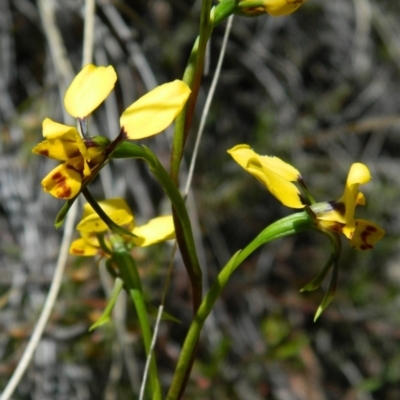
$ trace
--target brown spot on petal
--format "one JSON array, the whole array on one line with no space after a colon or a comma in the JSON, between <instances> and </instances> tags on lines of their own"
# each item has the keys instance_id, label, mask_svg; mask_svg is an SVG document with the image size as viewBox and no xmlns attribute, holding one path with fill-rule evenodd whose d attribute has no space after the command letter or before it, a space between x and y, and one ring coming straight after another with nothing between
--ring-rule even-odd
<instances>
[{"instance_id":1,"label":"brown spot on petal","mask_svg":"<svg viewBox=\"0 0 400 400\"><path fill-rule=\"evenodd\" d=\"M329 202L334 210L335 210L339 213L344 216L346 211L346 207L344 203L342 202Z\"/></svg>"},{"instance_id":2,"label":"brown spot on petal","mask_svg":"<svg viewBox=\"0 0 400 400\"><path fill-rule=\"evenodd\" d=\"M84 250L72 248L71 251L71 253L76 255L80 255L84 254Z\"/></svg>"},{"instance_id":3,"label":"brown spot on petal","mask_svg":"<svg viewBox=\"0 0 400 400\"><path fill-rule=\"evenodd\" d=\"M361 250L368 250L372 248L373 246L369 244L362 244L360 247Z\"/></svg>"},{"instance_id":4,"label":"brown spot on petal","mask_svg":"<svg viewBox=\"0 0 400 400\"><path fill-rule=\"evenodd\" d=\"M69 199L71 196L71 192L72 194L71 188L64 187L62 192L57 191L57 197L61 199Z\"/></svg>"},{"instance_id":5,"label":"brown spot on petal","mask_svg":"<svg viewBox=\"0 0 400 400\"><path fill-rule=\"evenodd\" d=\"M57 189L56 190L56 197L62 199L67 199L71 197L72 189L67 185L66 181L67 177L59 172L58 172L51 176L51 180L55 181Z\"/></svg>"},{"instance_id":6,"label":"brown spot on petal","mask_svg":"<svg viewBox=\"0 0 400 400\"><path fill-rule=\"evenodd\" d=\"M53 175L52 175L51 179L57 182L58 183L66 180L66 177L64 176L59 172L58 172Z\"/></svg>"},{"instance_id":7,"label":"brown spot on petal","mask_svg":"<svg viewBox=\"0 0 400 400\"><path fill-rule=\"evenodd\" d=\"M330 226L330 230L336 233L341 233L343 229L343 224L338 223L334 223Z\"/></svg>"},{"instance_id":8,"label":"brown spot on petal","mask_svg":"<svg viewBox=\"0 0 400 400\"><path fill-rule=\"evenodd\" d=\"M48 157L49 153L50 152L46 149L42 149L44 150L40 150L38 153L41 155Z\"/></svg>"},{"instance_id":9,"label":"brown spot on petal","mask_svg":"<svg viewBox=\"0 0 400 400\"><path fill-rule=\"evenodd\" d=\"M69 158L73 158L81 155L80 151L78 150L77 150L73 152L69 155Z\"/></svg>"},{"instance_id":10,"label":"brown spot on petal","mask_svg":"<svg viewBox=\"0 0 400 400\"><path fill-rule=\"evenodd\" d=\"M74 166L70 164L66 164L66 168L74 171L81 172L79 169L74 168Z\"/></svg>"},{"instance_id":11,"label":"brown spot on petal","mask_svg":"<svg viewBox=\"0 0 400 400\"><path fill-rule=\"evenodd\" d=\"M373 226L366 226L365 230L360 234L360 236L362 243L360 246L361 251L362 250L366 250L371 249L374 247L372 245L368 243L368 237L372 234L376 232L378 230Z\"/></svg>"},{"instance_id":12,"label":"brown spot on petal","mask_svg":"<svg viewBox=\"0 0 400 400\"><path fill-rule=\"evenodd\" d=\"M84 141L86 148L88 148L88 149L92 147L99 147L98 145L93 139L89 138L85 138Z\"/></svg>"},{"instance_id":13,"label":"brown spot on petal","mask_svg":"<svg viewBox=\"0 0 400 400\"><path fill-rule=\"evenodd\" d=\"M72 191L70 187L66 185L65 178L64 181L60 181L60 183L58 183L57 193L57 197L61 199L69 199L71 196Z\"/></svg>"}]
</instances>

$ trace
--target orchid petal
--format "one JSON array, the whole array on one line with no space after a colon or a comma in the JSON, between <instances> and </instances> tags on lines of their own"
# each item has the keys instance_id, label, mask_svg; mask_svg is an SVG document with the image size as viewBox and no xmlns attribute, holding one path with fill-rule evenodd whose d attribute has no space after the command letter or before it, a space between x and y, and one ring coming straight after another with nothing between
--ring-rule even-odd
<instances>
[{"instance_id":1,"label":"orchid petal","mask_svg":"<svg viewBox=\"0 0 400 400\"><path fill-rule=\"evenodd\" d=\"M137 236L133 240L136 245L141 247L145 247L150 245L175 238L175 230L172 216L161 216L163 217L158 217L151 220L146 224L142 226L135 227L133 234Z\"/></svg>"},{"instance_id":2,"label":"orchid petal","mask_svg":"<svg viewBox=\"0 0 400 400\"><path fill-rule=\"evenodd\" d=\"M71 243L69 251L70 254L80 256L93 256L97 254L98 252L98 248L90 245L84 238L79 238Z\"/></svg>"},{"instance_id":3,"label":"orchid petal","mask_svg":"<svg viewBox=\"0 0 400 400\"><path fill-rule=\"evenodd\" d=\"M64 100L64 105L69 114L78 119L83 119L93 112L106 98L114 87L117 77L114 69L112 66L104 67L97 67L91 64L88 64L81 70L72 82L67 91Z\"/></svg>"},{"instance_id":4,"label":"orchid petal","mask_svg":"<svg viewBox=\"0 0 400 400\"><path fill-rule=\"evenodd\" d=\"M126 134L128 139L142 139L160 133L170 125L183 108L191 92L188 86L180 80L176 80L159 86L140 98L123 112L120 119L120 124Z\"/></svg>"},{"instance_id":5,"label":"orchid petal","mask_svg":"<svg viewBox=\"0 0 400 400\"><path fill-rule=\"evenodd\" d=\"M60 199L70 199L76 196L79 192L81 188L81 184L82 180L81 174L68 164L65 163L60 165L54 169L42 180L42 184L44 191L49 193L53 196Z\"/></svg>"},{"instance_id":6,"label":"orchid petal","mask_svg":"<svg viewBox=\"0 0 400 400\"><path fill-rule=\"evenodd\" d=\"M301 198L301 194L298 188L292 182L301 179L301 173L289 164L276 157L261 156L256 153L247 145L239 145L227 151L239 165L265 185L268 190L280 201L286 206L292 208L304 208Z\"/></svg>"},{"instance_id":7,"label":"orchid petal","mask_svg":"<svg viewBox=\"0 0 400 400\"><path fill-rule=\"evenodd\" d=\"M296 11L306 0L264 0L263 5L267 13L271 15L276 17L281 16L286 16Z\"/></svg>"},{"instance_id":8,"label":"orchid petal","mask_svg":"<svg viewBox=\"0 0 400 400\"><path fill-rule=\"evenodd\" d=\"M355 219L355 229L352 236L350 240L350 245L354 248L360 250L367 250L372 248L384 235L385 231L377 225L369 221L360 219Z\"/></svg>"},{"instance_id":9,"label":"orchid petal","mask_svg":"<svg viewBox=\"0 0 400 400\"><path fill-rule=\"evenodd\" d=\"M83 140L75 127L73 127L58 123L46 117L42 124L43 135L47 140L51 141L55 141L59 140L67 149L71 148L68 153L68 158L74 156L72 152L72 147L76 153L76 148L84 158L89 159L88 151L86 146Z\"/></svg>"}]
</instances>

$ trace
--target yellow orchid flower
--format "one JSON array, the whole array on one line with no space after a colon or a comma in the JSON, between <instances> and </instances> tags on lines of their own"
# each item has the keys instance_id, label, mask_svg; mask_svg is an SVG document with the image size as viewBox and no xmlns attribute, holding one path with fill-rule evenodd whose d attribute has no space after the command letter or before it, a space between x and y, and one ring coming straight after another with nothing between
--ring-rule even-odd
<instances>
[{"instance_id":1,"label":"yellow orchid flower","mask_svg":"<svg viewBox=\"0 0 400 400\"><path fill-rule=\"evenodd\" d=\"M42 123L44 140L32 149L33 153L46 156L53 159L64 162L49 173L42 181L43 190L60 199L70 199L76 196L80 191L83 178L90 176L92 167L104 161L104 149L107 142L103 144L89 138L82 139L78 131L75 127L64 125L47 118ZM89 64L83 68L73 81L67 91L64 100L64 104L67 111L81 122L102 103L112 90L117 79L116 74L112 66L106 67L99 67Z\"/></svg>"},{"instance_id":2,"label":"yellow orchid flower","mask_svg":"<svg viewBox=\"0 0 400 400\"><path fill-rule=\"evenodd\" d=\"M258 15L263 13L267 13L273 16L277 17L282 16L286 16L296 11L306 0L242 0L244 1L239 1L238 6L241 11L246 14L253 15Z\"/></svg>"},{"instance_id":3,"label":"yellow orchid flower","mask_svg":"<svg viewBox=\"0 0 400 400\"><path fill-rule=\"evenodd\" d=\"M77 128L57 123L47 118L43 122L43 136L47 139L34 147L31 151L35 154L43 155L59 161L65 162L52 170L42 181L43 189L55 197L61 199L69 199L75 197L80 191L83 178L89 176L91 172L90 166L96 165L104 160L104 147L90 138L83 140L76 129Z\"/></svg>"},{"instance_id":4,"label":"yellow orchid flower","mask_svg":"<svg viewBox=\"0 0 400 400\"><path fill-rule=\"evenodd\" d=\"M318 228L336 233L343 233L349 240L351 246L359 250L371 249L384 235L385 231L375 224L369 221L354 218L355 209L357 205L365 205L364 195L358 191L359 185L367 183L372 179L368 169L364 164L356 163L351 166L343 195L339 200L331 202L317 203L310 205L310 209L315 216ZM258 179L280 201L286 206L299 209L306 207L306 203L299 190L293 182L297 183L306 191L304 182L298 170L276 157L261 156L256 153L247 145L239 145L227 151L239 165Z\"/></svg>"},{"instance_id":5,"label":"yellow orchid flower","mask_svg":"<svg viewBox=\"0 0 400 400\"><path fill-rule=\"evenodd\" d=\"M300 172L289 164L274 156L262 156L255 153L247 144L241 144L227 151L238 164L248 172L254 176L280 201L286 206L292 208L304 208L305 205L299 190L293 182L298 181L301 177Z\"/></svg>"},{"instance_id":6,"label":"yellow orchid flower","mask_svg":"<svg viewBox=\"0 0 400 400\"><path fill-rule=\"evenodd\" d=\"M82 180L90 175L93 168L104 161L106 156L105 149L109 143L108 139L99 137L95 138L88 137L86 119L106 98L114 87L117 77L113 66L99 67L89 64L80 71L67 90L64 100L64 105L67 111L79 121L84 138L82 139L76 128L58 123L46 118L43 122L43 135L45 140L33 148L33 153L46 156L64 163L53 170L42 180L42 185L45 191L57 198L64 199L70 199L76 196L81 190ZM184 106L191 92L188 86L181 81L176 80L158 87L148 93L135 102L123 112L120 119L121 127L121 134L120 139L142 139L159 133L169 126Z\"/></svg>"},{"instance_id":7,"label":"yellow orchid flower","mask_svg":"<svg viewBox=\"0 0 400 400\"><path fill-rule=\"evenodd\" d=\"M117 198L98 202L98 204L111 219L117 224L123 226L132 231L135 237L125 237L127 244L144 247L157 243L175 238L175 232L172 216L164 216L151 219L146 225L135 227L133 213L124 199ZM108 245L107 237L108 229L106 225L87 202L84 206L84 210L82 218L76 229L81 233L81 237L71 243L70 250L70 254L85 256L91 256L96 255L106 256L107 254L102 247L99 240L99 234L105 234L105 244Z\"/></svg>"},{"instance_id":8,"label":"yellow orchid flower","mask_svg":"<svg viewBox=\"0 0 400 400\"><path fill-rule=\"evenodd\" d=\"M341 232L349 239L351 247L361 250L365 250L373 248L374 244L382 238L385 232L382 228L369 221L354 218L355 209L357 205L365 205L365 196L358 190L359 185L368 183L371 179L370 171L364 164L358 163L354 163L351 167L348 176L344 192L340 199L334 202L326 203L326 207L320 210L319 205L311 206L311 208L315 213L320 227L336 232Z\"/></svg>"}]
</instances>

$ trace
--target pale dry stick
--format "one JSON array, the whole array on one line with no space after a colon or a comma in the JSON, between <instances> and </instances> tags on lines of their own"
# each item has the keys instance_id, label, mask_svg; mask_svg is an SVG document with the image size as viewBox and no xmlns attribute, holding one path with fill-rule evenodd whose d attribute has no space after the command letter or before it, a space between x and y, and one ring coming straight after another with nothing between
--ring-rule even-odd
<instances>
[{"instance_id":1,"label":"pale dry stick","mask_svg":"<svg viewBox=\"0 0 400 400\"><path fill-rule=\"evenodd\" d=\"M55 271L51 285L42 311L34 330L29 342L10 380L2 393L0 400L7 400L11 397L24 374L30 362L40 340L58 295L62 280L65 265L67 259L69 246L73 232L74 223L77 210L76 202L71 208L69 212L68 217L65 223L65 228Z\"/></svg>"},{"instance_id":2,"label":"pale dry stick","mask_svg":"<svg viewBox=\"0 0 400 400\"><path fill-rule=\"evenodd\" d=\"M46 300L39 318L28 344L11 378L5 388L1 396L0 400L7 400L11 397L29 365L33 355L43 334L58 295L68 255L68 251L73 233L74 222L76 218L77 210L77 205L76 201L70 209L65 222L65 226L59 254L52 282ZM66 56L66 51L56 24L54 16L54 10L50 1L44 0L39 0L38 5L53 61L55 65L57 73L62 80L59 85L61 93L65 93L67 82L71 81L73 76L72 67ZM88 48L93 46L93 33L91 33L85 27L83 66L91 61L92 52ZM87 0L86 3L93 14L94 12L94 0ZM95 19L86 13L89 23ZM91 23L91 29L93 30L95 24Z\"/></svg>"},{"instance_id":3,"label":"pale dry stick","mask_svg":"<svg viewBox=\"0 0 400 400\"><path fill-rule=\"evenodd\" d=\"M147 90L149 91L158 85L157 81L147 60L139 46L134 40L133 33L119 13L114 5L104 1L102 1L100 5L104 13L120 39L124 42L127 47L131 59L142 79Z\"/></svg>"},{"instance_id":4,"label":"pale dry stick","mask_svg":"<svg viewBox=\"0 0 400 400\"><path fill-rule=\"evenodd\" d=\"M368 52L371 38L371 24L372 12L369 0L353 0L354 6L355 24L354 39L352 45L353 49L350 53L352 58L354 71L355 70L359 76L363 76L371 70L371 60L368 56Z\"/></svg>"},{"instance_id":5,"label":"pale dry stick","mask_svg":"<svg viewBox=\"0 0 400 400\"><path fill-rule=\"evenodd\" d=\"M84 25L83 51L82 60L82 68L87 64L91 63L93 58L94 39L95 19L95 0L85 0Z\"/></svg>"},{"instance_id":6,"label":"pale dry stick","mask_svg":"<svg viewBox=\"0 0 400 400\"><path fill-rule=\"evenodd\" d=\"M150 365L153 350L154 350L155 345L158 333L158 331L164 307L162 303L158 308L158 312L151 343L150 346L150 351L148 357L147 356L143 377L142 382L140 390L139 400L143 400L144 395L145 391L146 382Z\"/></svg>"},{"instance_id":7,"label":"pale dry stick","mask_svg":"<svg viewBox=\"0 0 400 400\"><path fill-rule=\"evenodd\" d=\"M187 179L183 194L184 197L186 198L189 192L193 177L196 162L200 144L205 125L206 120L209 112L210 107L220 75L223 61L226 51L226 49L233 21L233 15L228 18L228 20L226 28L220 53L215 72L206 100L203 111L201 117L199 128L197 133L196 140L190 165Z\"/></svg>"},{"instance_id":8,"label":"pale dry stick","mask_svg":"<svg viewBox=\"0 0 400 400\"><path fill-rule=\"evenodd\" d=\"M63 96L74 75L72 66L68 58L67 51L64 45L62 37L57 26L57 23L55 19L54 4L51 0L38 0L38 7L43 27L53 63L55 67L61 98ZM65 120L72 119L63 108Z\"/></svg>"}]
</instances>

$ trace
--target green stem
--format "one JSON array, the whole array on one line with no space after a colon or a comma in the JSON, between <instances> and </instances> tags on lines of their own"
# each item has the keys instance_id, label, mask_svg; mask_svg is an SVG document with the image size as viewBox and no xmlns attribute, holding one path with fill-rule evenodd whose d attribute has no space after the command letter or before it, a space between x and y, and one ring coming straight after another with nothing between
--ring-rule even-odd
<instances>
[{"instance_id":1,"label":"green stem","mask_svg":"<svg viewBox=\"0 0 400 400\"><path fill-rule=\"evenodd\" d=\"M182 80L189 86L192 91L187 103L182 111L178 116L175 122L175 127L171 157L171 177L178 187L179 175L179 171L185 144L193 117L194 108L197 100L203 72L206 50L208 42L214 28L236 11L236 0L224 0L215 7L211 9L212 0L203 0L202 5L200 25L200 32L194 43Z\"/></svg>"},{"instance_id":2,"label":"green stem","mask_svg":"<svg viewBox=\"0 0 400 400\"><path fill-rule=\"evenodd\" d=\"M199 336L206 319L212 310L216 301L225 287L231 275L243 262L248 257L257 249L262 245L267 243L273 240L311 229L313 222L306 212L302 212L291 215L276 222L270 225L266 228L247 246L242 251L235 254L224 267L219 274L217 278L204 298L190 327L181 351L180 356L166 400L177 400L184 389L183 387L187 370L198 341Z\"/></svg>"},{"instance_id":3,"label":"green stem","mask_svg":"<svg viewBox=\"0 0 400 400\"><path fill-rule=\"evenodd\" d=\"M123 227L118 225L113 221L111 219L104 211L93 197L86 186L81 192L84 196L87 201L93 209L102 220L113 233L122 235L126 235L134 237L135 235L131 232Z\"/></svg>"},{"instance_id":4,"label":"green stem","mask_svg":"<svg viewBox=\"0 0 400 400\"><path fill-rule=\"evenodd\" d=\"M210 18L210 14L212 2L211 0L203 0L202 5L200 23L200 31L199 36L195 42L192 50L184 73L183 80L190 88L192 92L186 105L175 121L175 128L173 142L173 146L171 154L171 176L176 186L178 186L179 176L179 171L183 153L184 147L193 116L194 109L197 99L202 77L206 50L208 41L212 31L213 25Z\"/></svg>"},{"instance_id":5,"label":"green stem","mask_svg":"<svg viewBox=\"0 0 400 400\"><path fill-rule=\"evenodd\" d=\"M176 231L177 235L181 235L179 243L182 257L190 279L193 295L193 309L195 315L202 298L202 274L197 256L190 220L187 211L183 198L168 173L153 153L148 148L139 146L129 142L124 142L114 151L113 158L140 158L145 160L153 174L156 178L171 201L173 210L177 217L176 224Z\"/></svg>"},{"instance_id":6,"label":"green stem","mask_svg":"<svg viewBox=\"0 0 400 400\"><path fill-rule=\"evenodd\" d=\"M140 277L134 260L130 254L126 249L121 238L113 237L113 243L114 251L112 259L116 264L121 275L121 277L135 306L137 312L142 334L146 356L149 357L151 349L152 334L144 299ZM149 370L150 388L149 392L154 400L162 400L162 394L158 376L156 361L154 353L152 356L150 362Z\"/></svg>"}]
</instances>

